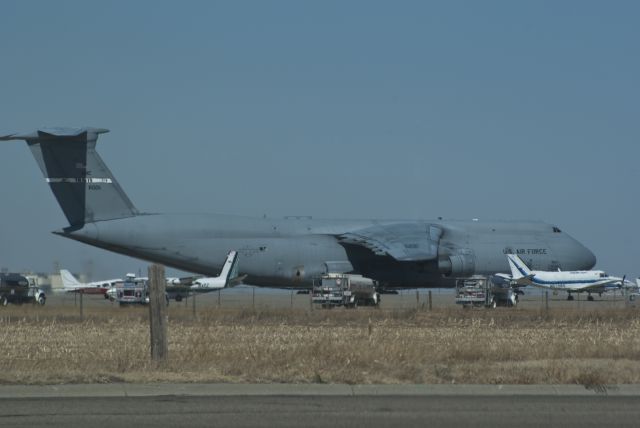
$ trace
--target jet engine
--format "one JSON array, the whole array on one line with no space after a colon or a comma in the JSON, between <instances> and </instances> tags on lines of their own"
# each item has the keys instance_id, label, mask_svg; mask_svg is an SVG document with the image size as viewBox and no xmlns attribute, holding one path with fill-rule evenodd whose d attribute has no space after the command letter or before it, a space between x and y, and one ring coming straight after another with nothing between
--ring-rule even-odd
<instances>
[{"instance_id":1,"label":"jet engine","mask_svg":"<svg viewBox=\"0 0 640 428\"><path fill-rule=\"evenodd\" d=\"M439 258L438 263L438 269L444 276L451 277L461 277L473 275L475 271L475 259L473 255L469 254L457 254L455 255L449 255Z\"/></svg>"}]
</instances>

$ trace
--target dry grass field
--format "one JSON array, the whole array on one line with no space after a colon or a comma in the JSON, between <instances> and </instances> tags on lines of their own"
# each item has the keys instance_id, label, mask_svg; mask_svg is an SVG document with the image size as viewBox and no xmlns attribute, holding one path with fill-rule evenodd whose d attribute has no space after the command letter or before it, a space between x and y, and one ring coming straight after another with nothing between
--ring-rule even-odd
<instances>
[{"instance_id":1,"label":"dry grass field","mask_svg":"<svg viewBox=\"0 0 640 428\"><path fill-rule=\"evenodd\" d=\"M149 358L148 309L105 306L80 319L77 308L48 306L40 308L25 305L4 307L0 312L0 383L41 384L107 382L184 382L403 383L582 384L588 386L640 382L640 313L634 309L552 310L529 309L463 310L459 308L437 308L432 311L411 309L393 310L360 308L356 310L252 309L200 308L195 318L188 305L169 307L169 360L162 364L153 364Z\"/></svg>"}]
</instances>

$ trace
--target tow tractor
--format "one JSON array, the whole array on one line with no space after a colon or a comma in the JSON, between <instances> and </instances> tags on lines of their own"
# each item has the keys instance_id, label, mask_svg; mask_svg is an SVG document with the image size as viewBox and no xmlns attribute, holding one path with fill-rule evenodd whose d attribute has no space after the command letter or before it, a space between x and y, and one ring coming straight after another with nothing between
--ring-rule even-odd
<instances>
[{"instance_id":1,"label":"tow tractor","mask_svg":"<svg viewBox=\"0 0 640 428\"><path fill-rule=\"evenodd\" d=\"M343 306L349 308L354 308L360 305L365 306L377 306L380 302L380 295L377 291L375 281L358 275L353 275L337 273L328 273L314 280L312 291L312 302L319 305L323 308L330 308L339 306Z\"/></svg>"},{"instance_id":2,"label":"tow tractor","mask_svg":"<svg viewBox=\"0 0 640 428\"><path fill-rule=\"evenodd\" d=\"M518 299L518 295L523 293L512 286L510 282L502 278L494 276L490 277L479 275L475 275L467 278L460 278L456 279L456 304L461 304L463 308L476 307L481 307L494 308L498 306L502 306L513 307L517 305Z\"/></svg>"}]
</instances>

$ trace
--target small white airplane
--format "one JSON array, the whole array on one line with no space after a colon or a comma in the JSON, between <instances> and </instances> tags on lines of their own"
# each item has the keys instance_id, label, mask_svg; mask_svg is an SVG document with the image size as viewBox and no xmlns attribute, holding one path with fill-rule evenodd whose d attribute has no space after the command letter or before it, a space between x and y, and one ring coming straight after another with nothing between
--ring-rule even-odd
<instances>
[{"instance_id":1,"label":"small white airplane","mask_svg":"<svg viewBox=\"0 0 640 428\"><path fill-rule=\"evenodd\" d=\"M86 294L102 294L105 298L109 298L107 294L108 290L116 285L116 283L122 282L122 279L111 279L100 281L85 283L78 281L74 275L69 271L61 268L60 273L64 291L69 292L80 292Z\"/></svg>"},{"instance_id":2,"label":"small white airplane","mask_svg":"<svg viewBox=\"0 0 640 428\"><path fill-rule=\"evenodd\" d=\"M625 278L613 277L600 270L580 271L538 271L530 270L524 262L516 255L510 254L507 255L512 275L512 280L519 286L527 286L529 285L541 288L564 291L569 292L567 300L573 300L572 293L588 292L588 301L594 300L590 293L597 293L601 295L604 292L614 289L620 289L625 283Z\"/></svg>"}]
</instances>

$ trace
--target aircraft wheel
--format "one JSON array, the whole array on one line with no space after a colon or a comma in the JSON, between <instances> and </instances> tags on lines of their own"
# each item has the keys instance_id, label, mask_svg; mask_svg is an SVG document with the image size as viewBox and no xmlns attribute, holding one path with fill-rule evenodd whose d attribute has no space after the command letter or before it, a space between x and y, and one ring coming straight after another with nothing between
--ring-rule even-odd
<instances>
[{"instance_id":1,"label":"aircraft wheel","mask_svg":"<svg viewBox=\"0 0 640 428\"><path fill-rule=\"evenodd\" d=\"M568 301L573 301L574 299L574 298L570 293L567 298Z\"/></svg>"},{"instance_id":2,"label":"aircraft wheel","mask_svg":"<svg viewBox=\"0 0 640 428\"><path fill-rule=\"evenodd\" d=\"M492 300L490 304L490 308L493 309L495 309L497 306L497 304L495 300Z\"/></svg>"},{"instance_id":3,"label":"aircraft wheel","mask_svg":"<svg viewBox=\"0 0 640 428\"><path fill-rule=\"evenodd\" d=\"M590 301L594 301L594 297L590 295L588 295L587 300Z\"/></svg>"},{"instance_id":4,"label":"aircraft wheel","mask_svg":"<svg viewBox=\"0 0 640 428\"><path fill-rule=\"evenodd\" d=\"M178 293L175 297L176 302L181 302L182 300L182 296L179 294Z\"/></svg>"},{"instance_id":5,"label":"aircraft wheel","mask_svg":"<svg viewBox=\"0 0 640 428\"><path fill-rule=\"evenodd\" d=\"M38 297L37 302L39 305L43 306L45 304L46 300L46 298L42 295Z\"/></svg>"},{"instance_id":6,"label":"aircraft wheel","mask_svg":"<svg viewBox=\"0 0 640 428\"><path fill-rule=\"evenodd\" d=\"M3 295L4 296L0 297L0 305L2 306L6 306L8 305L8 301L7 297Z\"/></svg>"}]
</instances>

